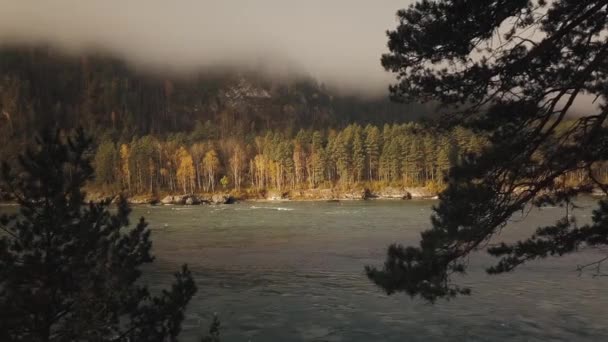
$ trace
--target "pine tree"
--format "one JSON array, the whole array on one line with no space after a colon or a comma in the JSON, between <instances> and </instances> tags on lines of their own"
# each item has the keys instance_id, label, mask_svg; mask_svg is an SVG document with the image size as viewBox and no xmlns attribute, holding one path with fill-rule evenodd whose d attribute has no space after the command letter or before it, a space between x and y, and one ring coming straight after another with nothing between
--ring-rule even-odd
<instances>
[{"instance_id":1,"label":"pine tree","mask_svg":"<svg viewBox=\"0 0 608 342\"><path fill-rule=\"evenodd\" d=\"M436 149L436 142L434 137L430 134L426 134L422 140L422 147L424 158L424 166L425 180L430 180L434 182L436 173L436 164L435 164L437 152Z\"/></svg>"},{"instance_id":2,"label":"pine tree","mask_svg":"<svg viewBox=\"0 0 608 342\"><path fill-rule=\"evenodd\" d=\"M142 266L152 262L150 232L143 218L133 227L129 227L129 207L123 199L114 213L108 209L109 202L84 204L85 193L81 189L94 176L90 161L90 140L80 131L66 142L57 134L44 133L37 141L37 145L20 158L20 169L16 172L4 162L2 169L3 188L11 189L20 207L19 215L1 215L0 227L4 232L0 240L0 341L174 341L179 333L185 307L197 290L187 266L183 266L170 290L165 290L157 297L152 297L147 287L139 281Z\"/></svg>"},{"instance_id":3,"label":"pine tree","mask_svg":"<svg viewBox=\"0 0 608 342\"><path fill-rule=\"evenodd\" d=\"M323 139L321 133L318 131L313 132L311 148L312 149L311 164L312 175L311 176L311 183L312 187L316 187L319 183L325 181L325 170L326 168L324 154Z\"/></svg>"},{"instance_id":4,"label":"pine tree","mask_svg":"<svg viewBox=\"0 0 608 342\"><path fill-rule=\"evenodd\" d=\"M421 233L421 241L412 246L391 245L382 270L367 268L368 276L389 293L401 291L411 296L419 295L429 301L471 292L453 283L453 277L466 273L470 259L479 249L501 258L496 265L487 269L490 274L508 272L529 261L576 252L585 248L600 249L608 244L608 201L601 199L588 224L579 224L570 210L577 196L598 188L608 195L608 185L593 178L594 168L606 159L608 112L606 107L608 83L608 3L604 0L573 1L569 0L537 0L521 1L487 0L435 1L421 0L398 12L398 27L388 32L388 53L382 56L383 67L396 75L397 83L391 86L391 98L407 102L426 101L442 105L449 112L442 116L441 129L461 124L475 129L474 142L469 150L473 153L451 170L448 185L434 209L431 228ZM515 242L497 243L487 249L487 242L501 232L513 214L546 204L564 207L566 211L556 223L539 228L527 239ZM591 179L580 184L564 184L563 178L578 173ZM596 99L599 106L573 107L584 95ZM580 270L593 268L597 273L607 258L601 257Z\"/></svg>"},{"instance_id":5,"label":"pine tree","mask_svg":"<svg viewBox=\"0 0 608 342\"><path fill-rule=\"evenodd\" d=\"M349 132L344 131L338 134L334 142L333 159L335 160L336 168L339 179L340 182L344 184L350 184L351 168L351 160L350 158L351 154L349 146Z\"/></svg>"},{"instance_id":6,"label":"pine tree","mask_svg":"<svg viewBox=\"0 0 608 342\"><path fill-rule=\"evenodd\" d=\"M441 177L439 179L439 183L443 185L443 175L447 173L451 165L451 144L447 138L443 137L440 141L437 151L436 156L436 164Z\"/></svg>"},{"instance_id":7,"label":"pine tree","mask_svg":"<svg viewBox=\"0 0 608 342\"><path fill-rule=\"evenodd\" d=\"M405 134L400 141L401 149L401 163L402 161L401 169L403 181L403 185L407 186L412 184L412 167L411 163L412 161L410 156L411 150L411 143L410 136Z\"/></svg>"},{"instance_id":8,"label":"pine tree","mask_svg":"<svg viewBox=\"0 0 608 342\"><path fill-rule=\"evenodd\" d=\"M390 140L384 140L382 151L379 160L379 176L381 180L385 182L389 182L390 180Z\"/></svg>"},{"instance_id":9,"label":"pine tree","mask_svg":"<svg viewBox=\"0 0 608 342\"><path fill-rule=\"evenodd\" d=\"M300 142L296 142L294 146L293 158L293 162L295 175L295 182L298 186L305 183L305 175L306 155L304 151L304 148Z\"/></svg>"},{"instance_id":10,"label":"pine tree","mask_svg":"<svg viewBox=\"0 0 608 342\"><path fill-rule=\"evenodd\" d=\"M400 149L401 145L397 138L392 138L388 146L388 166L390 175L389 177L390 181L396 181L400 179L401 175L401 165L402 163L401 158L402 154Z\"/></svg>"},{"instance_id":11,"label":"pine tree","mask_svg":"<svg viewBox=\"0 0 608 342\"><path fill-rule=\"evenodd\" d=\"M158 154L156 150L157 142L155 138L149 135L148 135L138 139L134 139L131 143L129 149L129 169L132 175L134 186L134 191L137 193L141 193L148 189L150 193L153 192L153 183L156 176L156 160Z\"/></svg>"},{"instance_id":12,"label":"pine tree","mask_svg":"<svg viewBox=\"0 0 608 342\"><path fill-rule=\"evenodd\" d=\"M381 143L380 138L380 133L378 128L374 126L368 125L365 129L366 134L365 145L367 162L368 172L368 179L372 181L378 178L378 172L380 153Z\"/></svg>"},{"instance_id":13,"label":"pine tree","mask_svg":"<svg viewBox=\"0 0 608 342\"><path fill-rule=\"evenodd\" d=\"M111 141L103 141L98 147L94 157L95 177L96 183L107 185L111 185L115 183L119 164L119 155L115 144Z\"/></svg>"},{"instance_id":14,"label":"pine tree","mask_svg":"<svg viewBox=\"0 0 608 342\"><path fill-rule=\"evenodd\" d=\"M415 137L411 142L410 146L410 150L407 156L408 169L410 170L411 174L411 178L414 185L419 185L422 181L422 175L424 168L424 153L419 140L419 137Z\"/></svg>"},{"instance_id":15,"label":"pine tree","mask_svg":"<svg viewBox=\"0 0 608 342\"><path fill-rule=\"evenodd\" d=\"M361 182L365 177L366 162L366 158L364 142L361 129L358 125L353 134L352 153L353 175L355 183Z\"/></svg>"},{"instance_id":16,"label":"pine tree","mask_svg":"<svg viewBox=\"0 0 608 342\"><path fill-rule=\"evenodd\" d=\"M131 190L131 173L129 164L130 162L130 150L128 144L122 144L120 148L121 171L121 178L126 186L127 186L128 190Z\"/></svg>"},{"instance_id":17,"label":"pine tree","mask_svg":"<svg viewBox=\"0 0 608 342\"><path fill-rule=\"evenodd\" d=\"M290 183L293 189L295 177L295 167L293 159L293 148L291 143L286 141L278 143L277 150L277 160L280 170L279 190L282 190L285 183Z\"/></svg>"},{"instance_id":18,"label":"pine tree","mask_svg":"<svg viewBox=\"0 0 608 342\"><path fill-rule=\"evenodd\" d=\"M327 140L327 144L324 150L325 169L326 173L325 178L328 181L334 183L337 172L336 158L335 154L336 148L337 133L332 130L328 133Z\"/></svg>"}]
</instances>

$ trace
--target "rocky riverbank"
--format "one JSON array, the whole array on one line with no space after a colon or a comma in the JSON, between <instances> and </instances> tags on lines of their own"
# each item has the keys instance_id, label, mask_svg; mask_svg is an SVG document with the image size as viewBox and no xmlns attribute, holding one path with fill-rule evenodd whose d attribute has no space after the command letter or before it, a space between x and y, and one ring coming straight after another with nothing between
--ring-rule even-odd
<instances>
[{"instance_id":1,"label":"rocky riverbank","mask_svg":"<svg viewBox=\"0 0 608 342\"><path fill-rule=\"evenodd\" d=\"M128 202L135 205L218 205L231 204L241 201L336 201L359 200L401 200L436 199L438 194L424 187L385 187L378 190L363 188L359 189L343 190L335 188L311 189L283 191L255 191L236 193L192 194L168 194L160 196L148 195L135 195L127 198ZM111 195L89 190L85 201L99 202L108 201L115 204L118 199L119 195ZM12 201L8 194L0 192L0 203L11 203ZM596 197L603 197L604 193L597 190L589 195Z\"/></svg>"},{"instance_id":2,"label":"rocky riverbank","mask_svg":"<svg viewBox=\"0 0 608 342\"><path fill-rule=\"evenodd\" d=\"M236 202L237 198L229 194L214 194L206 196L204 195L189 194L185 195L166 195L161 198L156 196L148 195L138 195L127 197L127 200L130 204L141 205L210 205L231 204ZM108 201L111 203L115 203L119 200L119 195L112 195L110 196L93 192L88 192L85 200L88 202L97 202Z\"/></svg>"},{"instance_id":3,"label":"rocky riverbank","mask_svg":"<svg viewBox=\"0 0 608 342\"><path fill-rule=\"evenodd\" d=\"M332 189L314 189L283 191L271 191L245 192L237 194L230 193L198 194L175 195L171 194L162 196L138 195L128 197L129 203L137 205L145 204L152 205L215 205L230 204L240 201L325 201L358 200L388 199L399 200L422 199L433 199L437 195L425 188L387 187L376 191L365 188L361 189L346 190ZM87 195L86 201L100 202L104 201L117 202L118 195L107 195L90 191Z\"/></svg>"},{"instance_id":4,"label":"rocky riverbank","mask_svg":"<svg viewBox=\"0 0 608 342\"><path fill-rule=\"evenodd\" d=\"M387 187L380 190L372 190L365 188L345 191L341 191L336 189L313 189L292 191L283 199L294 200L360 200L383 199L395 199L399 200L420 199L430 199L436 197L437 194L432 192L427 189L422 187L418 188L404 187ZM272 197L268 199L274 199Z\"/></svg>"}]
</instances>

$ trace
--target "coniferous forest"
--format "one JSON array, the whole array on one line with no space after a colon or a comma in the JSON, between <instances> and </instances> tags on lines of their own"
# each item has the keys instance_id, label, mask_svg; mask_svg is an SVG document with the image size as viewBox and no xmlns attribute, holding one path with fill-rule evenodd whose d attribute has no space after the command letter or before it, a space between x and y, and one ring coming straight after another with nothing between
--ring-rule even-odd
<instances>
[{"instance_id":1,"label":"coniferous forest","mask_svg":"<svg viewBox=\"0 0 608 342\"><path fill-rule=\"evenodd\" d=\"M422 132L416 124L401 124L378 126L353 124L338 130L300 130L293 137L274 131L249 137L218 138L214 134L216 130L211 122L197 125L191 134L174 134L162 139L149 135L122 142L116 142L110 139L101 141L94 158L98 185L107 187L118 186L136 194L166 191L177 193L212 192L222 189L284 190L340 187L344 189L363 184L376 183L387 185L420 186L438 187L443 184L443 173L467 153L476 152L482 147L483 141L477 136L463 129L457 129L452 132L434 135Z\"/></svg>"},{"instance_id":2,"label":"coniferous forest","mask_svg":"<svg viewBox=\"0 0 608 342\"><path fill-rule=\"evenodd\" d=\"M349 187L365 182L394 183L421 186L441 183L441 174L465 152L479 148L480 139L463 130L441 134L422 133L418 126L409 122L426 112L424 106L395 104L388 100L342 94L304 76L272 79L258 74L225 70L201 72L191 75L169 75L143 71L118 59L99 54L66 55L48 47L6 47L1 50L0 110L1 153L4 160L12 160L40 129L58 129L66 132L81 126L96 138L94 161L96 180L91 186L108 192L125 191L131 194L168 192L181 193L252 189L275 189L280 190L340 186Z\"/></svg>"},{"instance_id":3,"label":"coniferous forest","mask_svg":"<svg viewBox=\"0 0 608 342\"><path fill-rule=\"evenodd\" d=\"M257 74L224 70L201 72L191 75L167 75L141 70L118 59L99 54L81 55L66 55L45 47L5 47L0 52L0 113L0 153L4 160L13 160L41 129L58 129L66 134L80 126L95 137L94 166L96 175L92 190L107 193L125 192L131 195L231 191L241 195L270 190L377 188L392 186L425 187L434 193L443 188L445 172L468 155L479 153L486 142L483 136L459 127L444 131L430 128L413 120L429 113L429 107L394 103L388 100L341 94L304 76L274 79ZM607 171L598 170L603 177Z\"/></svg>"}]
</instances>

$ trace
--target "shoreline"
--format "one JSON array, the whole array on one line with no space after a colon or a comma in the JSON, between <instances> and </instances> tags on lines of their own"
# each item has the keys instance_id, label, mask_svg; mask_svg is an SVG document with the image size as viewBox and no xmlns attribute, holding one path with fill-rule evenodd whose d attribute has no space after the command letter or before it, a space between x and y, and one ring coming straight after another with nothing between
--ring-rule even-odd
<instances>
[{"instance_id":1,"label":"shoreline","mask_svg":"<svg viewBox=\"0 0 608 342\"><path fill-rule=\"evenodd\" d=\"M385 197L379 198L355 199L351 198L333 199L272 199L240 198L235 198L233 204L240 203L278 203L301 202L324 202L328 203L333 202L345 202L368 201L434 201L438 200L438 196L432 197L418 197L407 199ZM181 205L188 206L188 204L161 203L160 201L156 203L143 203L137 200L132 200L128 197L127 202L131 205ZM13 201L0 201L0 206L18 206L18 203ZM190 204L193 205L215 205L212 203L200 203L198 204ZM94 203L101 202L93 200Z\"/></svg>"},{"instance_id":2,"label":"shoreline","mask_svg":"<svg viewBox=\"0 0 608 342\"><path fill-rule=\"evenodd\" d=\"M277 202L333 202L367 200L403 200L436 199L438 194L422 187L387 187L380 190L374 191L367 188L346 190L340 190L335 188L276 191L255 190L209 193L150 195L137 195L131 196L127 199L130 204L155 204L164 205L168 204L181 205L232 204L238 202L270 203ZM88 197L94 201L101 200L116 199L116 196L96 195L92 192Z\"/></svg>"},{"instance_id":3,"label":"shoreline","mask_svg":"<svg viewBox=\"0 0 608 342\"><path fill-rule=\"evenodd\" d=\"M351 190L339 190L334 188L281 191L254 191L250 190L241 192L233 191L228 192L181 194L170 194L154 195L146 194L127 196L127 202L131 205L183 205L187 206L200 205L221 205L239 203L278 203L301 202L332 202L355 201L438 201L438 193L422 187L387 187L380 190L361 189ZM114 203L118 200L119 194L108 194L92 190L87 192L85 202L99 203L103 201ZM0 199L0 206L17 206L16 201L6 199ZM596 198L604 197L603 195L595 191L586 195Z\"/></svg>"},{"instance_id":4,"label":"shoreline","mask_svg":"<svg viewBox=\"0 0 608 342\"><path fill-rule=\"evenodd\" d=\"M392 198L388 197L384 198L377 198L355 199L351 198L335 199L260 199L252 198L236 199L230 204L247 203L277 203L310 202L316 202L329 203L369 201L389 201L393 202L402 201L406 202L411 201L437 201L439 197L435 196L433 197L417 197L409 199ZM160 201L156 203L143 203L137 200L134 201L129 198L127 200L130 205L138 206L141 205L166 206L172 206L179 205L186 206L209 205L225 205L223 204L204 203L194 204L187 204L161 203ZM0 206L12 207L13 206L18 206L18 203L13 201L0 201ZM95 204L101 201L93 201Z\"/></svg>"}]
</instances>

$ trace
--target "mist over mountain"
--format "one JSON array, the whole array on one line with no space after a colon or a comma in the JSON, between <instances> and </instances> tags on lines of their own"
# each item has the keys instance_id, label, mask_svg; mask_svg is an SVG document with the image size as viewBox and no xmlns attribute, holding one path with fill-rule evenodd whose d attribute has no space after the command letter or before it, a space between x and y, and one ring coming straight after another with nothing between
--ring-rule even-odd
<instances>
[{"instance_id":1,"label":"mist over mountain","mask_svg":"<svg viewBox=\"0 0 608 342\"><path fill-rule=\"evenodd\" d=\"M345 93L360 95L384 95L393 77L382 69L379 62L380 55L386 51L386 30L395 26L395 12L409 4L410 0L392 0L373 2L361 0L309 1L304 2L275 0L243 1L178 0L174 1L146 0L123 1L115 0L88 2L73 0L62 0L43 2L0 0L0 43L49 44L76 55L93 50L101 50L125 60L135 66L157 71L189 74L195 71L222 68L263 71L271 76L307 75L330 87Z\"/></svg>"},{"instance_id":2,"label":"mist over mountain","mask_svg":"<svg viewBox=\"0 0 608 342\"><path fill-rule=\"evenodd\" d=\"M259 74L278 80L309 78L340 95L373 98L385 98L389 84L396 82L394 75L384 71L380 64L380 56L388 51L386 31L397 26L396 11L410 5L412 0L389 0L378 2L360 0L308 1L304 2L273 0L245 1L178 0L169 2L160 0L104 1L86 2L75 0L60 0L43 2L0 0L0 47L16 45L51 46L76 58L81 55L102 52L125 62L128 67L143 73L175 77L192 77L202 73L234 72ZM598 109L593 97L584 94L575 103L571 116L583 116Z\"/></svg>"},{"instance_id":3,"label":"mist over mountain","mask_svg":"<svg viewBox=\"0 0 608 342\"><path fill-rule=\"evenodd\" d=\"M187 74L175 74L136 68L121 59L100 53L65 54L62 50L45 46L13 46L0 49L0 133L3 146L10 144L24 144L41 128L54 127L68 130L80 126L97 136L112 134L116 139L129 140L133 137L149 134L162 135L191 132L198 125L206 125L221 137L250 135L274 129L289 137L301 129L338 129L352 123L372 124L396 123L410 121L427 113L424 106L393 103L386 96L374 98L339 93L308 76L286 77L272 77L265 72L243 71L227 68L200 71Z\"/></svg>"}]
</instances>

